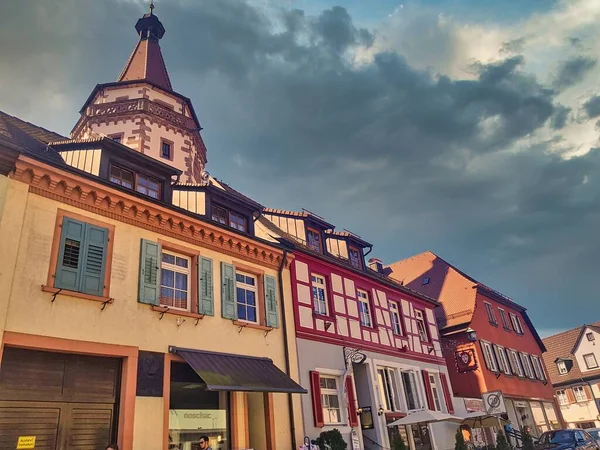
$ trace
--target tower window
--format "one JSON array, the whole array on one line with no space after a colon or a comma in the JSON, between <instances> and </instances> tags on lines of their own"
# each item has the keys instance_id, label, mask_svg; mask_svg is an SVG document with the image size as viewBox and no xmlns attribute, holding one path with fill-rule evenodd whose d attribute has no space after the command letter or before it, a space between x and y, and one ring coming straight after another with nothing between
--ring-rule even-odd
<instances>
[{"instance_id":1,"label":"tower window","mask_svg":"<svg viewBox=\"0 0 600 450\"><path fill-rule=\"evenodd\" d=\"M163 140L161 146L161 157L167 159L172 159L172 143Z\"/></svg>"}]
</instances>

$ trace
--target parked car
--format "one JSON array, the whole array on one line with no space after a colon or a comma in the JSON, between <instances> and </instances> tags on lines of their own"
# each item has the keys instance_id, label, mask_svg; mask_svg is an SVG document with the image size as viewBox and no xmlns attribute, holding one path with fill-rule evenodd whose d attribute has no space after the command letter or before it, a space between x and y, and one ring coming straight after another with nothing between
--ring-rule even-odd
<instances>
[{"instance_id":1,"label":"parked car","mask_svg":"<svg viewBox=\"0 0 600 450\"><path fill-rule=\"evenodd\" d=\"M589 433L584 430L578 429L564 429L562 430L555 430L544 432L540 437L535 446L536 450L600 450L598 443Z\"/></svg>"},{"instance_id":2,"label":"parked car","mask_svg":"<svg viewBox=\"0 0 600 450\"><path fill-rule=\"evenodd\" d=\"M588 429L585 429L585 431L589 433L598 443L599 447L600 445L600 428L592 428Z\"/></svg>"}]
</instances>

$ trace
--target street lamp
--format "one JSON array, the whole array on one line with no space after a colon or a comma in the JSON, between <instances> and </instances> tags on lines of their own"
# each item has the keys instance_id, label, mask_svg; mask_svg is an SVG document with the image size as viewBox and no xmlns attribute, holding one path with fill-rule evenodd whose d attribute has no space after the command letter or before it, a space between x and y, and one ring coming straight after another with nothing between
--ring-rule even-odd
<instances>
[{"instance_id":1,"label":"street lamp","mask_svg":"<svg viewBox=\"0 0 600 450\"><path fill-rule=\"evenodd\" d=\"M466 331L467 338L469 342L476 342L477 340L477 336L476 331L469 327Z\"/></svg>"}]
</instances>

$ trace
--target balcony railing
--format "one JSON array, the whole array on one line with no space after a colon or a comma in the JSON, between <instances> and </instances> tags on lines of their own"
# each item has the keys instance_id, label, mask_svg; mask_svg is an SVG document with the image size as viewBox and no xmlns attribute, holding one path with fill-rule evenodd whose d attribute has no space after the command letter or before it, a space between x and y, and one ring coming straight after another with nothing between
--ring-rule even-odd
<instances>
[{"instance_id":1,"label":"balcony railing","mask_svg":"<svg viewBox=\"0 0 600 450\"><path fill-rule=\"evenodd\" d=\"M87 108L86 114L88 117L111 116L126 114L133 112L144 112L161 118L175 125L192 131L197 130L197 126L193 119L185 116L167 107L144 98L140 98L92 105Z\"/></svg>"}]
</instances>

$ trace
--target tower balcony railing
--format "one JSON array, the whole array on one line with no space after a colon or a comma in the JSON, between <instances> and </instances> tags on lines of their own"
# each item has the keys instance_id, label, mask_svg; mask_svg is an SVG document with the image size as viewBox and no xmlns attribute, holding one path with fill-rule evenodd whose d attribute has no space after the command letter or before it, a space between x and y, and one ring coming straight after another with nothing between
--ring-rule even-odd
<instances>
[{"instance_id":1,"label":"tower balcony railing","mask_svg":"<svg viewBox=\"0 0 600 450\"><path fill-rule=\"evenodd\" d=\"M136 112L142 112L164 119L172 124L192 131L197 130L197 126L194 120L167 107L160 104L144 98L131 99L91 105L87 108L86 113L87 117L115 116L124 115Z\"/></svg>"}]
</instances>

